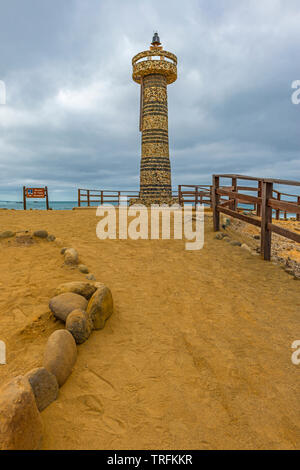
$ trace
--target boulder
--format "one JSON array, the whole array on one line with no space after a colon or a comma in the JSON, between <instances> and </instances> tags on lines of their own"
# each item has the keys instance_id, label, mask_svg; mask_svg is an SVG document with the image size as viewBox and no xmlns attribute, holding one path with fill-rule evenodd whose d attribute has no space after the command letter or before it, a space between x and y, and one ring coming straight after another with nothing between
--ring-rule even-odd
<instances>
[{"instance_id":1,"label":"boulder","mask_svg":"<svg viewBox=\"0 0 300 470\"><path fill-rule=\"evenodd\" d=\"M66 292L56 296L51 299L49 303L49 306L55 317L64 322L66 321L67 317L73 310L77 309L86 310L87 305L88 303L86 299L81 295L74 293L70 292Z\"/></svg>"},{"instance_id":2,"label":"boulder","mask_svg":"<svg viewBox=\"0 0 300 470\"><path fill-rule=\"evenodd\" d=\"M58 247L63 247L63 241L59 238L55 238L55 245Z\"/></svg>"},{"instance_id":3,"label":"boulder","mask_svg":"<svg viewBox=\"0 0 300 470\"><path fill-rule=\"evenodd\" d=\"M239 246L240 247L242 245L241 242L234 240L233 240L229 243L233 246Z\"/></svg>"},{"instance_id":4,"label":"boulder","mask_svg":"<svg viewBox=\"0 0 300 470\"><path fill-rule=\"evenodd\" d=\"M94 287L95 285L96 289L103 289L105 286L105 284L100 282L94 282Z\"/></svg>"},{"instance_id":5,"label":"boulder","mask_svg":"<svg viewBox=\"0 0 300 470\"><path fill-rule=\"evenodd\" d=\"M64 263L67 265L77 265L78 263L78 252L73 248L67 248L64 253Z\"/></svg>"},{"instance_id":6,"label":"boulder","mask_svg":"<svg viewBox=\"0 0 300 470\"><path fill-rule=\"evenodd\" d=\"M78 267L79 271L82 273L88 274L89 272L89 271L88 267L82 264L81 263Z\"/></svg>"},{"instance_id":7,"label":"boulder","mask_svg":"<svg viewBox=\"0 0 300 470\"><path fill-rule=\"evenodd\" d=\"M113 301L111 292L109 288L99 283L99 286L89 301L86 311L92 320L94 329L98 330L104 328L105 322L109 318L113 311Z\"/></svg>"},{"instance_id":8,"label":"boulder","mask_svg":"<svg viewBox=\"0 0 300 470\"><path fill-rule=\"evenodd\" d=\"M252 251L250 247L246 244L245 243L241 245L241 248L249 252L251 252Z\"/></svg>"},{"instance_id":9,"label":"boulder","mask_svg":"<svg viewBox=\"0 0 300 470\"><path fill-rule=\"evenodd\" d=\"M65 329L57 330L50 335L47 342L44 354L44 367L56 377L59 387L61 387L66 381L72 372L73 367L76 361L77 355L77 350L75 341L71 333Z\"/></svg>"},{"instance_id":10,"label":"boulder","mask_svg":"<svg viewBox=\"0 0 300 470\"><path fill-rule=\"evenodd\" d=\"M11 231L2 231L4 232L0 232L0 239L10 238L15 236L16 233Z\"/></svg>"},{"instance_id":11,"label":"boulder","mask_svg":"<svg viewBox=\"0 0 300 470\"><path fill-rule=\"evenodd\" d=\"M48 236L48 232L45 230L38 230L33 233L34 236L39 238L46 239Z\"/></svg>"},{"instance_id":12,"label":"boulder","mask_svg":"<svg viewBox=\"0 0 300 470\"><path fill-rule=\"evenodd\" d=\"M40 411L44 410L48 406L57 399L59 389L56 377L46 369L44 367L40 367L32 370L25 375L29 382L32 388L35 398L38 409Z\"/></svg>"},{"instance_id":13,"label":"boulder","mask_svg":"<svg viewBox=\"0 0 300 470\"><path fill-rule=\"evenodd\" d=\"M82 310L75 310L69 314L66 323L66 328L73 336L77 344L81 344L86 341L89 337L91 333L93 324L90 318L86 312Z\"/></svg>"},{"instance_id":14,"label":"boulder","mask_svg":"<svg viewBox=\"0 0 300 470\"><path fill-rule=\"evenodd\" d=\"M293 276L294 276L295 272L294 274L294 269L292 268L286 267L285 270L285 272Z\"/></svg>"},{"instance_id":15,"label":"boulder","mask_svg":"<svg viewBox=\"0 0 300 470\"><path fill-rule=\"evenodd\" d=\"M29 231L25 231L23 232L19 232L16 234L16 238L15 240L18 246L19 245L23 245L27 246L28 245L32 245L35 243L36 243L33 238L33 237Z\"/></svg>"},{"instance_id":16,"label":"boulder","mask_svg":"<svg viewBox=\"0 0 300 470\"><path fill-rule=\"evenodd\" d=\"M88 282L74 281L75 282L70 282L59 285L56 290L55 295L57 296L64 293L74 293L84 297L89 300L92 295L93 295L97 288L93 285Z\"/></svg>"},{"instance_id":17,"label":"boulder","mask_svg":"<svg viewBox=\"0 0 300 470\"><path fill-rule=\"evenodd\" d=\"M219 233L217 233L215 237L217 240L222 240L224 238L224 234L221 232Z\"/></svg>"},{"instance_id":18,"label":"boulder","mask_svg":"<svg viewBox=\"0 0 300 470\"><path fill-rule=\"evenodd\" d=\"M2 387L0 391L0 450L37 450L41 447L42 441L42 423L33 392L28 380L24 377L18 376L10 382Z\"/></svg>"}]
</instances>

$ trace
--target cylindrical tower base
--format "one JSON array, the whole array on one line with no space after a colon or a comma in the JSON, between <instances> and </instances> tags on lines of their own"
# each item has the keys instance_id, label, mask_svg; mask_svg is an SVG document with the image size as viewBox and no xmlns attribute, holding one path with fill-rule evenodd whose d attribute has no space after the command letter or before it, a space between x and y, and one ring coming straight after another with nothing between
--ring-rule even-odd
<instances>
[{"instance_id":1,"label":"cylindrical tower base","mask_svg":"<svg viewBox=\"0 0 300 470\"><path fill-rule=\"evenodd\" d=\"M142 149L140 173L140 199L146 199L157 200L170 199L172 195L171 184L171 172L169 154L168 128L167 84L165 75L155 74L151 74L144 77L143 82L142 126Z\"/></svg>"}]
</instances>

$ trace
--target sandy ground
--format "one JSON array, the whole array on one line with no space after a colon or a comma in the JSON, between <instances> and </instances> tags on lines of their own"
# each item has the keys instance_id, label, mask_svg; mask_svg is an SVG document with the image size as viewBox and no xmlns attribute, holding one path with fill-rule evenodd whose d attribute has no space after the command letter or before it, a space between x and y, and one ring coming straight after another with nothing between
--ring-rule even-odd
<instances>
[{"instance_id":1,"label":"sandy ground","mask_svg":"<svg viewBox=\"0 0 300 470\"><path fill-rule=\"evenodd\" d=\"M59 399L42 412L44 427L44 449L278 449L300 449L299 367L291 363L292 342L300 338L300 285L279 267L264 261L241 249L215 239L210 218L206 219L204 248L200 251L185 251L183 241L98 240L95 231L98 220L93 211L0 211L0 230L28 230L45 229L62 239L64 245L78 249L81 260L97 278L111 288L116 308L103 331L93 332L88 342L78 347L78 359L72 375L60 391ZM59 247L43 240L29 248L0 240L0 338L7 342L8 364L0 366L0 382L42 364L43 348L51 331L63 326L50 315L47 302L60 282L85 279L83 274L63 267Z\"/></svg>"}]
</instances>

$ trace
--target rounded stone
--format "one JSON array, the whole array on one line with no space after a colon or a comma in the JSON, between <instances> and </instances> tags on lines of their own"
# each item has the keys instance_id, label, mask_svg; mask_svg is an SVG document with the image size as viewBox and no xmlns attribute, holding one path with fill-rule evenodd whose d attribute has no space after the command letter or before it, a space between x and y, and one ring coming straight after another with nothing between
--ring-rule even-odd
<instances>
[{"instance_id":1,"label":"rounded stone","mask_svg":"<svg viewBox=\"0 0 300 470\"><path fill-rule=\"evenodd\" d=\"M55 238L55 245L58 247L62 247L63 245L63 241L59 238Z\"/></svg>"},{"instance_id":2,"label":"rounded stone","mask_svg":"<svg viewBox=\"0 0 300 470\"><path fill-rule=\"evenodd\" d=\"M2 387L0 391L0 450L36 450L40 449L42 442L42 435L43 429L41 417L37 407L34 395L31 387L26 377L18 376L10 382Z\"/></svg>"},{"instance_id":3,"label":"rounded stone","mask_svg":"<svg viewBox=\"0 0 300 470\"><path fill-rule=\"evenodd\" d=\"M66 328L73 336L77 344L81 344L86 341L89 337L91 333L92 329L92 322L86 312L82 310L75 310L69 314L66 323Z\"/></svg>"},{"instance_id":4,"label":"rounded stone","mask_svg":"<svg viewBox=\"0 0 300 470\"><path fill-rule=\"evenodd\" d=\"M23 232L19 232L16 234L16 238L15 240L18 246L19 245L23 245L27 246L28 245L32 245L36 243L33 238L30 232L29 231L25 231Z\"/></svg>"},{"instance_id":5,"label":"rounded stone","mask_svg":"<svg viewBox=\"0 0 300 470\"><path fill-rule=\"evenodd\" d=\"M44 367L56 377L59 387L61 387L66 381L72 372L73 367L76 361L77 355L77 350L75 341L71 333L65 329L57 330L50 335L47 342L44 355Z\"/></svg>"},{"instance_id":6,"label":"rounded stone","mask_svg":"<svg viewBox=\"0 0 300 470\"><path fill-rule=\"evenodd\" d=\"M51 299L49 303L50 310L52 311L55 317L64 322L66 321L67 317L72 311L77 309L86 310L87 304L87 300L81 295L76 294L71 292L67 292L56 296Z\"/></svg>"},{"instance_id":7,"label":"rounded stone","mask_svg":"<svg viewBox=\"0 0 300 470\"><path fill-rule=\"evenodd\" d=\"M251 248L246 244L244 242L241 246L241 248L249 252L251 252Z\"/></svg>"},{"instance_id":8,"label":"rounded stone","mask_svg":"<svg viewBox=\"0 0 300 470\"><path fill-rule=\"evenodd\" d=\"M74 293L84 297L88 300L93 295L97 288L93 285L88 282L74 281L75 282L64 283L57 287L55 294L57 296L64 293Z\"/></svg>"},{"instance_id":9,"label":"rounded stone","mask_svg":"<svg viewBox=\"0 0 300 470\"><path fill-rule=\"evenodd\" d=\"M12 231L2 231L4 232L0 232L0 239L10 238L14 237L16 233Z\"/></svg>"},{"instance_id":10,"label":"rounded stone","mask_svg":"<svg viewBox=\"0 0 300 470\"><path fill-rule=\"evenodd\" d=\"M64 258L64 263L67 265L77 265L78 263L78 252L73 248L69 248L65 250L64 254L65 260Z\"/></svg>"},{"instance_id":11,"label":"rounded stone","mask_svg":"<svg viewBox=\"0 0 300 470\"><path fill-rule=\"evenodd\" d=\"M229 243L233 246L239 246L240 247L242 245L241 242L234 240Z\"/></svg>"},{"instance_id":12,"label":"rounded stone","mask_svg":"<svg viewBox=\"0 0 300 470\"><path fill-rule=\"evenodd\" d=\"M78 267L78 268L81 273L88 274L89 272L89 271L88 267L82 264L81 263Z\"/></svg>"},{"instance_id":13,"label":"rounded stone","mask_svg":"<svg viewBox=\"0 0 300 470\"><path fill-rule=\"evenodd\" d=\"M39 238L46 239L48 236L48 232L45 230L38 230L33 233L34 236Z\"/></svg>"},{"instance_id":14,"label":"rounded stone","mask_svg":"<svg viewBox=\"0 0 300 470\"><path fill-rule=\"evenodd\" d=\"M86 279L93 281L97 280L96 279L94 275L92 274L88 274L86 277Z\"/></svg>"},{"instance_id":15,"label":"rounded stone","mask_svg":"<svg viewBox=\"0 0 300 470\"><path fill-rule=\"evenodd\" d=\"M55 241L56 237L53 235L48 235L47 240L47 241L51 242Z\"/></svg>"},{"instance_id":16,"label":"rounded stone","mask_svg":"<svg viewBox=\"0 0 300 470\"><path fill-rule=\"evenodd\" d=\"M32 370L25 375L29 382L32 388L35 398L38 409L40 411L44 410L48 406L57 399L59 389L57 380L55 376L46 369L44 367L40 367Z\"/></svg>"},{"instance_id":17,"label":"rounded stone","mask_svg":"<svg viewBox=\"0 0 300 470\"><path fill-rule=\"evenodd\" d=\"M215 237L215 239L220 240L222 240L224 237L223 233L217 233Z\"/></svg>"},{"instance_id":18,"label":"rounded stone","mask_svg":"<svg viewBox=\"0 0 300 470\"><path fill-rule=\"evenodd\" d=\"M98 330L104 328L106 320L110 317L113 311L113 301L111 292L109 288L102 284L96 291L91 298L88 304L87 311L88 315L91 317L93 324L94 329Z\"/></svg>"}]
</instances>

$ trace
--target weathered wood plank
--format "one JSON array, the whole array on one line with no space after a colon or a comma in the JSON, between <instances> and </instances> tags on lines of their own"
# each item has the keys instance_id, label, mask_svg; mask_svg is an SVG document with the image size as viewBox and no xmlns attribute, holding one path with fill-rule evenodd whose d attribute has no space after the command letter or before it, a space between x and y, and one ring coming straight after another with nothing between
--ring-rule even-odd
<instances>
[{"instance_id":1,"label":"weathered wood plank","mask_svg":"<svg viewBox=\"0 0 300 470\"><path fill-rule=\"evenodd\" d=\"M218 204L217 210L218 208L218 211L230 216L234 218L236 218L243 221L256 226L261 227L261 221L257 219L255 219L251 217L234 211L230 209L225 208L219 205Z\"/></svg>"},{"instance_id":2,"label":"weathered wood plank","mask_svg":"<svg viewBox=\"0 0 300 470\"><path fill-rule=\"evenodd\" d=\"M276 233L281 236L288 238L298 243L300 243L300 234L298 234L296 233L281 227L272 223L269 223L268 226L269 230L273 231L272 232Z\"/></svg>"},{"instance_id":3,"label":"weathered wood plank","mask_svg":"<svg viewBox=\"0 0 300 470\"><path fill-rule=\"evenodd\" d=\"M300 214L300 208L296 202L289 202L280 200L276 200L272 198L271 198L268 203L271 208L284 211L293 213Z\"/></svg>"},{"instance_id":4,"label":"weathered wood plank","mask_svg":"<svg viewBox=\"0 0 300 470\"><path fill-rule=\"evenodd\" d=\"M224 195L228 196L233 199L243 202L247 202L256 204L262 202L262 199L258 197L254 196L246 195L238 193L236 193L232 191L228 191L223 189L218 189L217 193L220 195Z\"/></svg>"},{"instance_id":5,"label":"weathered wood plank","mask_svg":"<svg viewBox=\"0 0 300 470\"><path fill-rule=\"evenodd\" d=\"M221 208L219 207L225 208L223 207L227 208L225 207L231 207L233 201L229 199L229 200L224 201L220 203L219 203L218 207Z\"/></svg>"},{"instance_id":6,"label":"weathered wood plank","mask_svg":"<svg viewBox=\"0 0 300 470\"><path fill-rule=\"evenodd\" d=\"M237 190L246 191L251 191L258 192L258 188L254 187L241 186L237 186Z\"/></svg>"}]
</instances>

